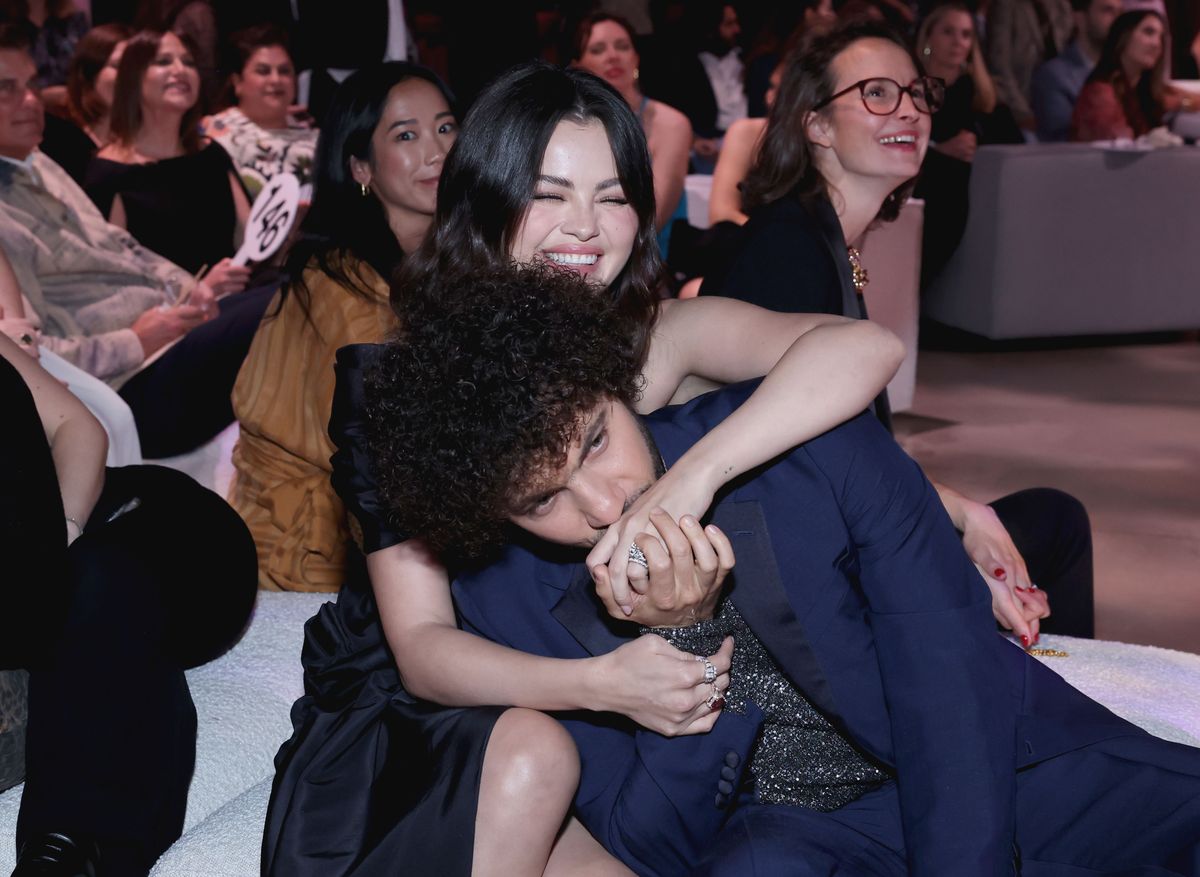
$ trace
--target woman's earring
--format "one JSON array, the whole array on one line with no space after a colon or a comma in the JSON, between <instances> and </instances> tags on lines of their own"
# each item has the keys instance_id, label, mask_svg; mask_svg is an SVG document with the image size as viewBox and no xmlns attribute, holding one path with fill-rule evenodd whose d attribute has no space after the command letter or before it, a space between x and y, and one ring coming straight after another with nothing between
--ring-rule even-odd
<instances>
[{"instance_id":1,"label":"woman's earring","mask_svg":"<svg viewBox=\"0 0 1200 877\"><path fill-rule=\"evenodd\" d=\"M639 79L640 75L640 68L635 68L634 72L633 73L633 78L636 82Z\"/></svg>"},{"instance_id":2,"label":"woman's earring","mask_svg":"<svg viewBox=\"0 0 1200 877\"><path fill-rule=\"evenodd\" d=\"M360 192L362 197L366 197L369 195L370 191L366 183L360 183Z\"/></svg>"},{"instance_id":3,"label":"woman's earring","mask_svg":"<svg viewBox=\"0 0 1200 877\"><path fill-rule=\"evenodd\" d=\"M927 57L931 55L931 51L929 46L925 46L922 51L922 54Z\"/></svg>"}]
</instances>

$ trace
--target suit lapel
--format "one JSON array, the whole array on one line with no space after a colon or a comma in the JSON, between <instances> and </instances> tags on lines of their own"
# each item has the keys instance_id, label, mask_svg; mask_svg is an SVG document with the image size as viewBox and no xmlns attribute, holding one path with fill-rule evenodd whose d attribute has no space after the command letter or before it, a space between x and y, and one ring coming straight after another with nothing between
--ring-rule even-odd
<instances>
[{"instance_id":1,"label":"suit lapel","mask_svg":"<svg viewBox=\"0 0 1200 877\"><path fill-rule=\"evenodd\" d=\"M551 610L552 614L591 655L598 655L608 653L629 640L637 632L632 624L611 619L594 593L593 582L584 565L579 564L561 597Z\"/></svg>"},{"instance_id":2,"label":"suit lapel","mask_svg":"<svg viewBox=\"0 0 1200 877\"><path fill-rule=\"evenodd\" d=\"M767 649L783 671L813 704L826 715L835 718L839 716L827 679L789 600L780 572L760 504L754 501L722 503L714 512L713 521L732 541L736 560L730 597L755 634Z\"/></svg>"}]
</instances>

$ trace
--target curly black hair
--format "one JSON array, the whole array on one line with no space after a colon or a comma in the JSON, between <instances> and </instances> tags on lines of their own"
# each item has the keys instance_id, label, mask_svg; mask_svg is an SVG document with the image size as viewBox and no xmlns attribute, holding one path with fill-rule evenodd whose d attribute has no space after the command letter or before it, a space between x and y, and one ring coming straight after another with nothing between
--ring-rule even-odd
<instances>
[{"instance_id":1,"label":"curly black hair","mask_svg":"<svg viewBox=\"0 0 1200 877\"><path fill-rule=\"evenodd\" d=\"M640 358L626 325L606 297L574 273L544 264L520 266L516 264L438 276L439 294L416 295L405 312L405 323L396 339L389 342L366 378L368 441L382 497L392 522L403 531L419 535L434 549L462 560L477 558L501 542L513 499L536 480L561 466L586 414L607 397L632 403L641 391Z\"/></svg>"}]
</instances>

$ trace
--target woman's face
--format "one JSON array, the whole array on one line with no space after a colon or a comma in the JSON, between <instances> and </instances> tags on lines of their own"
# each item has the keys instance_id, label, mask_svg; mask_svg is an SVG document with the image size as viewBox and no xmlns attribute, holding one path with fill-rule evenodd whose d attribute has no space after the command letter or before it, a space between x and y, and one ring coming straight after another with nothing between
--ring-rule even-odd
<instances>
[{"instance_id":1,"label":"woman's face","mask_svg":"<svg viewBox=\"0 0 1200 877\"><path fill-rule=\"evenodd\" d=\"M612 21L601 21L592 28L578 64L582 68L606 80L619 91L629 90L633 85L640 60L631 37L621 25Z\"/></svg>"},{"instance_id":2,"label":"woman's face","mask_svg":"<svg viewBox=\"0 0 1200 877\"><path fill-rule=\"evenodd\" d=\"M458 125L441 91L425 79L411 78L392 87L384 104L380 119L372 135L370 161L351 159L351 171L355 181L367 186L383 204L395 229L397 220L411 219L427 223L434 213L438 184L445 156L457 136Z\"/></svg>"},{"instance_id":3,"label":"woman's face","mask_svg":"<svg viewBox=\"0 0 1200 877\"><path fill-rule=\"evenodd\" d=\"M294 67L290 55L282 46L266 46L256 49L250 56L239 75L234 75L234 87L239 107L250 120L267 120L278 124L280 120L285 120L288 109L294 101L296 92Z\"/></svg>"},{"instance_id":4,"label":"woman's face","mask_svg":"<svg viewBox=\"0 0 1200 877\"><path fill-rule=\"evenodd\" d=\"M1122 66L1129 70L1141 72L1153 69L1158 62L1163 49L1163 24L1156 15L1146 15L1132 32L1121 57Z\"/></svg>"},{"instance_id":5,"label":"woman's face","mask_svg":"<svg viewBox=\"0 0 1200 877\"><path fill-rule=\"evenodd\" d=\"M142 104L144 110L168 110L180 113L187 112L199 98L199 79L194 60L191 54L175 34L167 32L160 41L158 50L144 74L142 82Z\"/></svg>"},{"instance_id":6,"label":"woman's face","mask_svg":"<svg viewBox=\"0 0 1200 877\"><path fill-rule=\"evenodd\" d=\"M113 48L106 62L97 75L93 86L94 90L107 106L111 107L112 103L118 68L126 45L126 41L120 41Z\"/></svg>"},{"instance_id":7,"label":"woman's face","mask_svg":"<svg viewBox=\"0 0 1200 877\"><path fill-rule=\"evenodd\" d=\"M890 115L875 115L865 108L858 89L853 89L810 117L808 134L815 147L816 159L826 180L837 174L860 179L880 179L891 189L917 175L928 144L931 124L930 116L917 110L909 94L903 93L898 107ZM875 78L889 78L907 87L918 75L908 53L890 40L868 37L854 42L833 59L831 67L834 94L863 80Z\"/></svg>"},{"instance_id":8,"label":"woman's face","mask_svg":"<svg viewBox=\"0 0 1200 877\"><path fill-rule=\"evenodd\" d=\"M615 158L604 126L596 119L583 125L570 121L560 122L549 140L531 201L511 247L511 256L521 263L542 260L574 270L598 286L606 287L614 281L628 261L638 232L638 219L635 209L628 201L619 179Z\"/></svg>"},{"instance_id":9,"label":"woman's face","mask_svg":"<svg viewBox=\"0 0 1200 877\"><path fill-rule=\"evenodd\" d=\"M930 30L926 47L929 49L929 59L939 67L956 69L964 66L970 54L974 41L974 24L970 15L960 10L951 10L942 15Z\"/></svg>"},{"instance_id":10,"label":"woman's face","mask_svg":"<svg viewBox=\"0 0 1200 877\"><path fill-rule=\"evenodd\" d=\"M819 0L818 4L805 8L803 20L806 33L823 34L831 30L837 22L837 15L833 8L832 0Z\"/></svg>"}]
</instances>

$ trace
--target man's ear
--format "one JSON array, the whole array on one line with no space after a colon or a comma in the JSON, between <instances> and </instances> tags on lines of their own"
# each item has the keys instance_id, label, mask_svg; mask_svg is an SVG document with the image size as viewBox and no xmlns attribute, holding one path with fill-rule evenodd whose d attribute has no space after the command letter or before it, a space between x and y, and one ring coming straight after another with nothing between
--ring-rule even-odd
<instances>
[{"instance_id":1,"label":"man's ear","mask_svg":"<svg viewBox=\"0 0 1200 877\"><path fill-rule=\"evenodd\" d=\"M827 148L832 146L830 121L826 114L816 111L809 111L804 117L804 131L809 142L818 147Z\"/></svg>"},{"instance_id":2,"label":"man's ear","mask_svg":"<svg viewBox=\"0 0 1200 877\"><path fill-rule=\"evenodd\" d=\"M352 178L361 186L369 186L372 179L372 174L370 166L368 162L353 156L349 158L349 166Z\"/></svg>"}]
</instances>

